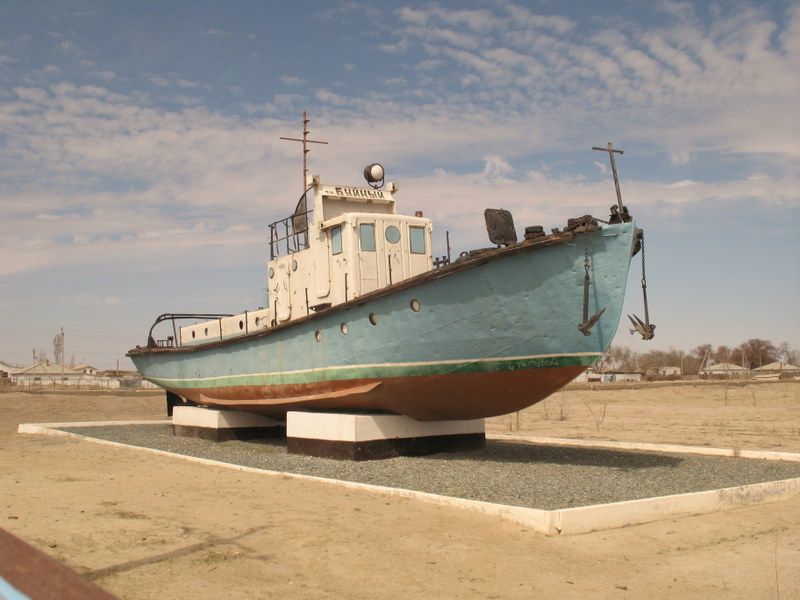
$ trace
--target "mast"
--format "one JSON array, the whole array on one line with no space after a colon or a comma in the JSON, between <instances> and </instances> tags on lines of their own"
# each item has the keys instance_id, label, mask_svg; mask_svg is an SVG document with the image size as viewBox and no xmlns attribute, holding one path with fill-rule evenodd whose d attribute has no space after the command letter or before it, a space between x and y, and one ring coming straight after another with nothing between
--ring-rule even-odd
<instances>
[{"instance_id":1,"label":"mast","mask_svg":"<svg viewBox=\"0 0 800 600\"><path fill-rule=\"evenodd\" d=\"M307 111L303 110L303 138L279 137L279 139L287 141L294 141L302 143L303 161L303 178L301 191L304 193L306 189L307 175L308 170L307 165L307 155L310 151L307 145L311 143L324 144L328 144L328 142L308 139L308 135L310 132L308 129L308 124L310 121L307 117Z\"/></svg>"},{"instance_id":2,"label":"mast","mask_svg":"<svg viewBox=\"0 0 800 600\"><path fill-rule=\"evenodd\" d=\"M623 212L623 207L619 182L614 155L614 153L623 154L624 152L620 149L614 149L611 142L608 143L606 148L600 147L594 147L591 149L598 151L603 151L608 152L612 169L613 177L615 185L619 211L621 215Z\"/></svg>"}]
</instances>

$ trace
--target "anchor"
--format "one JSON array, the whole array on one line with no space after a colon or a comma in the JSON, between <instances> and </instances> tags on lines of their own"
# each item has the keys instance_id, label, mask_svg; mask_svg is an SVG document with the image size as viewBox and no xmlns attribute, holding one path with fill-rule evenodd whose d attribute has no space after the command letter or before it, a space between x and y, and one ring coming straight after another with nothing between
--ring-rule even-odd
<instances>
[{"instance_id":1,"label":"anchor","mask_svg":"<svg viewBox=\"0 0 800 600\"><path fill-rule=\"evenodd\" d=\"M584 322L578 325L578 329L586 336L591 335L591 329L596 323L605 311L606 307L603 307L594 314L590 319L586 320L587 315L587 311L584 312Z\"/></svg>"},{"instance_id":2,"label":"anchor","mask_svg":"<svg viewBox=\"0 0 800 600\"><path fill-rule=\"evenodd\" d=\"M635 328L629 330L632 335L637 332L642 335L642 340L648 340L653 339L654 333L655 325L642 322L636 315L627 315L634 327Z\"/></svg>"},{"instance_id":3,"label":"anchor","mask_svg":"<svg viewBox=\"0 0 800 600\"><path fill-rule=\"evenodd\" d=\"M629 319L635 328L630 330L631 335L638 332L642 337L643 340L651 340L654 336L655 324L651 324L649 318L649 313L646 287L645 254L644 237L643 232L640 237L642 260L642 277L641 281L643 293L643 298L645 319L644 322L635 315L628 315Z\"/></svg>"},{"instance_id":4,"label":"anchor","mask_svg":"<svg viewBox=\"0 0 800 600\"><path fill-rule=\"evenodd\" d=\"M583 321L576 327L586 336L591 335L591 329L598 321L607 307L601 307L590 319L588 315L589 305L589 288L590 282L589 271L590 267L589 256L589 241L588 236L589 230L588 223L585 227L585 257L584 264L585 272L583 290Z\"/></svg>"}]
</instances>

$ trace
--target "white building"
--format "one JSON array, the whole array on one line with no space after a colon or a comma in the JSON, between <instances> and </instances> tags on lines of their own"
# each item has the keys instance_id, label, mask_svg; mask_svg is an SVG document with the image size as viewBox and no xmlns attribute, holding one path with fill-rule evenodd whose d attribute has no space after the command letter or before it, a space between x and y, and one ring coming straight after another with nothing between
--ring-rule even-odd
<instances>
[{"instance_id":1,"label":"white building","mask_svg":"<svg viewBox=\"0 0 800 600\"><path fill-rule=\"evenodd\" d=\"M658 375L661 377L682 376L682 371L680 367L670 366L662 366L664 367L659 367L658 371Z\"/></svg>"},{"instance_id":2,"label":"white building","mask_svg":"<svg viewBox=\"0 0 800 600\"><path fill-rule=\"evenodd\" d=\"M719 363L705 368L700 371L700 376L707 378L749 378L751 373L750 370L732 363Z\"/></svg>"},{"instance_id":3,"label":"white building","mask_svg":"<svg viewBox=\"0 0 800 600\"><path fill-rule=\"evenodd\" d=\"M47 360L43 360L29 367L15 370L11 375L12 382L20 386L41 387L61 385L74 386L97 387L115 389L121 387L118 379L96 377L96 369L83 364L84 370L81 370L51 363ZM87 369L94 373L86 373Z\"/></svg>"},{"instance_id":4,"label":"white building","mask_svg":"<svg viewBox=\"0 0 800 600\"><path fill-rule=\"evenodd\" d=\"M800 377L800 368L790 364L782 362L775 362L759 367L754 370L754 379L778 379L785 378Z\"/></svg>"}]
</instances>

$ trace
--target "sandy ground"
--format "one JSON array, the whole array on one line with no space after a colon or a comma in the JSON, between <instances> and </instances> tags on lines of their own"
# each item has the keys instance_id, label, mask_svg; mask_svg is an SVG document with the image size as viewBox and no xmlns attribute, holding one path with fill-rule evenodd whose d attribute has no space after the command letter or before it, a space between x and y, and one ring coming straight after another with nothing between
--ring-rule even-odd
<instances>
[{"instance_id":1,"label":"sandy ground","mask_svg":"<svg viewBox=\"0 0 800 600\"><path fill-rule=\"evenodd\" d=\"M547 538L510 523L474 513L312 483L196 465L173 459L64 438L15 434L19 422L163 418L163 397L61 396L0 393L0 525L122 598L566 598L800 598L800 498L715 514L563 538ZM489 429L562 437L575 436L800 450L800 384L779 383L738 390L717 388L654 388L597 392L569 391L548 400L547 415L541 405L515 416L492 420ZM597 423L604 404L606 417Z\"/></svg>"},{"instance_id":2,"label":"sandy ground","mask_svg":"<svg viewBox=\"0 0 800 600\"><path fill-rule=\"evenodd\" d=\"M525 435L684 444L800 452L800 382L710 384L689 382L674 385L640 384L638 389L615 389L613 384L584 389L567 389L524 411L487 421L487 432Z\"/></svg>"}]
</instances>

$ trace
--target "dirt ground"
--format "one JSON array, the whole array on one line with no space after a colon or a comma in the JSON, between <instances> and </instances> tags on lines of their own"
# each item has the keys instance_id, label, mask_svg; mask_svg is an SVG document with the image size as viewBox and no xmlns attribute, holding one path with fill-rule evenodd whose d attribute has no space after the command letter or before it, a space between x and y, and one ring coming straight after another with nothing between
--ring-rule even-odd
<instances>
[{"instance_id":1,"label":"dirt ground","mask_svg":"<svg viewBox=\"0 0 800 600\"><path fill-rule=\"evenodd\" d=\"M685 444L800 452L800 382L733 383L711 384L686 382L672 385L654 384L638 384L637 389L618 389L612 384L598 385L591 389L567 389L526 410L487 421L487 432L556 437Z\"/></svg>"},{"instance_id":2,"label":"dirt ground","mask_svg":"<svg viewBox=\"0 0 800 600\"><path fill-rule=\"evenodd\" d=\"M713 514L563 538L549 538L504 521L471 512L307 482L239 472L72 439L15 433L18 422L163 419L163 397L66 396L0 393L0 525L74 569L107 590L125 599L174 598L655 598L800 598L800 498ZM489 421L488 430L558 437L578 437L720 445L800 451L800 383L779 383L741 387L650 387L634 390L566 391L525 412Z\"/></svg>"}]
</instances>

